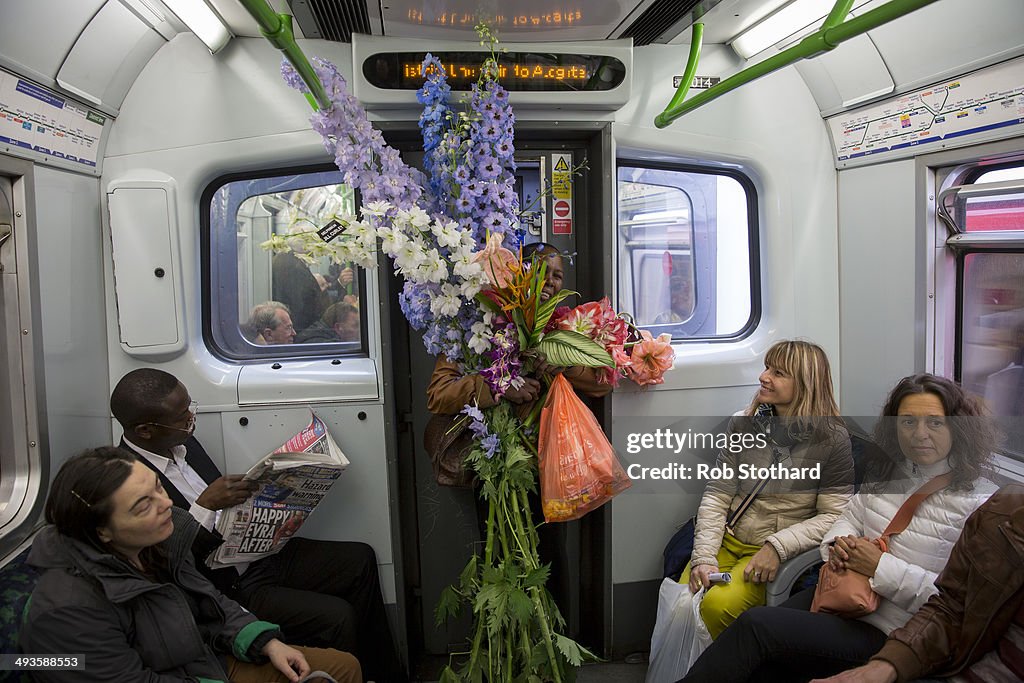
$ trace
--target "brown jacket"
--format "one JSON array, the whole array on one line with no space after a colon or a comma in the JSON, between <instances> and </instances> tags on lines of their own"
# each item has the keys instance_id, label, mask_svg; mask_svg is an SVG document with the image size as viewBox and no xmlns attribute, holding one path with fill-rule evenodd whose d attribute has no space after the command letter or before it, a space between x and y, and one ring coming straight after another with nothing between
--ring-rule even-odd
<instances>
[{"instance_id":1,"label":"brown jacket","mask_svg":"<svg viewBox=\"0 0 1024 683\"><path fill-rule=\"evenodd\" d=\"M432 413L442 415L451 415L459 413L465 405L475 403L481 408L493 407L497 403L483 377L477 374L465 375L456 364L441 355L437 360L427 391L427 408ZM578 392L591 397L602 397L611 391L611 386L597 382L598 373L595 368L573 367L564 371L564 375Z\"/></svg>"},{"instance_id":2,"label":"brown jacket","mask_svg":"<svg viewBox=\"0 0 1024 683\"><path fill-rule=\"evenodd\" d=\"M964 670L997 646L1024 600L1024 493L1024 485L1012 484L998 491L969 518L945 568L935 582L939 590L902 628L894 631L878 654L872 658L889 662L897 671L898 681L907 681L926 676L952 676Z\"/></svg>"}]
</instances>

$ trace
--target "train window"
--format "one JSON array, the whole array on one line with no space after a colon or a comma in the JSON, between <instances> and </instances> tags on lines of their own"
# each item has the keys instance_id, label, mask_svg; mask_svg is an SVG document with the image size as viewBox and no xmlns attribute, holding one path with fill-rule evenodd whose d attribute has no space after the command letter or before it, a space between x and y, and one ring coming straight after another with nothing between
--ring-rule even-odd
<instances>
[{"instance_id":1,"label":"train window","mask_svg":"<svg viewBox=\"0 0 1024 683\"><path fill-rule=\"evenodd\" d=\"M204 279L210 294L206 309L206 338L213 348L226 357L237 360L347 353L360 354L366 351L365 273L354 264L334 264L328 256L303 253L301 240L289 240L294 251L274 254L262 248L261 244L275 236L287 237L319 230L336 217L356 211L356 194L337 171L317 171L264 177L224 177L210 186L204 196L205 216L204 239L207 246L204 262Z\"/></svg>"},{"instance_id":2,"label":"train window","mask_svg":"<svg viewBox=\"0 0 1024 683\"><path fill-rule=\"evenodd\" d=\"M984 397L993 413L1001 420L1005 436L1004 450L1019 457L1024 457L1024 253L1019 236L1024 227L1024 189L1016 190L1012 185L1024 183L1024 165L978 173L973 181L970 193L958 201L956 223L966 234L965 247L957 246L959 327L957 361L959 378L965 387ZM991 184L993 192L986 194L984 184Z\"/></svg>"},{"instance_id":3,"label":"train window","mask_svg":"<svg viewBox=\"0 0 1024 683\"><path fill-rule=\"evenodd\" d=\"M637 324L657 334L668 332L676 339L739 338L756 323L756 200L752 184L744 176L698 168L664 167L620 161L618 176L618 213L617 238L620 276L618 292L620 307L633 313Z\"/></svg>"}]
</instances>

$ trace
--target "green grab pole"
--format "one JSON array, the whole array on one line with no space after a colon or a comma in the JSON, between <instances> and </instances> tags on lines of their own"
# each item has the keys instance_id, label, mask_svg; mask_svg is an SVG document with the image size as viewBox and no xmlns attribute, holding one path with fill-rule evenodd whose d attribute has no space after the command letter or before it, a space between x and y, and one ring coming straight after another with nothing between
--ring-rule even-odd
<instances>
[{"instance_id":1,"label":"green grab pole","mask_svg":"<svg viewBox=\"0 0 1024 683\"><path fill-rule=\"evenodd\" d=\"M854 0L837 0L833 8L825 19L821 27L822 30L833 27L842 23L849 13Z\"/></svg>"},{"instance_id":2,"label":"green grab pole","mask_svg":"<svg viewBox=\"0 0 1024 683\"><path fill-rule=\"evenodd\" d=\"M331 103L323 86L305 55L295 41L291 15L275 13L266 0L238 0L259 25L261 32L275 47L281 51L308 87L311 94L307 99L314 110L331 107Z\"/></svg>"},{"instance_id":3,"label":"green grab pole","mask_svg":"<svg viewBox=\"0 0 1024 683\"><path fill-rule=\"evenodd\" d=\"M686 67L681 81L667 108L673 108L682 102L686 97L691 87L697 68L702 47L704 24L700 22L695 22L692 27L690 50Z\"/></svg>"},{"instance_id":4,"label":"green grab pole","mask_svg":"<svg viewBox=\"0 0 1024 683\"><path fill-rule=\"evenodd\" d=\"M791 47L735 74L690 99L669 106L653 120L656 128L664 128L683 115L743 85L798 61L833 49L843 42L931 4L938 0L891 0L885 4L857 17L831 27L823 27ZM848 0L839 0L833 12L842 4Z\"/></svg>"}]
</instances>

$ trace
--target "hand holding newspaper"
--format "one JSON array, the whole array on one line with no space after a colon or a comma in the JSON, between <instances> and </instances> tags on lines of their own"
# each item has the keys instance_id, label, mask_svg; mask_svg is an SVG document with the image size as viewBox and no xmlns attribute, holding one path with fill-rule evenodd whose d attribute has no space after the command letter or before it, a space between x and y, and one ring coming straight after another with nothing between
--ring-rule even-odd
<instances>
[{"instance_id":1,"label":"hand holding newspaper","mask_svg":"<svg viewBox=\"0 0 1024 683\"><path fill-rule=\"evenodd\" d=\"M313 413L308 426L250 468L243 478L257 483L256 491L246 502L223 511L217 523L217 530L225 540L209 560L212 567L252 562L278 552L297 531L338 479L350 462L328 432L322 420Z\"/></svg>"}]
</instances>

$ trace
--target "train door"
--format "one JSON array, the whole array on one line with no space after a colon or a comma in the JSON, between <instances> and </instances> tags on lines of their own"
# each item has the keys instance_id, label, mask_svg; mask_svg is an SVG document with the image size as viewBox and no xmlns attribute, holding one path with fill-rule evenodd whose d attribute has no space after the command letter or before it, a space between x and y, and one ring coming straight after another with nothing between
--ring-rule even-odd
<instances>
[{"instance_id":1,"label":"train door","mask_svg":"<svg viewBox=\"0 0 1024 683\"><path fill-rule=\"evenodd\" d=\"M392 304L391 316L396 405L398 414L402 508L410 639L427 655L441 655L464 650L472 619L466 612L444 624L435 623L434 610L442 590L455 581L481 538L474 490L438 487L421 440L429 415L426 406L426 389L436 360L427 354L418 335L407 328L396 304ZM579 129L553 132L538 126L521 126L517 138L517 188L524 211L525 241L552 243L564 256L566 275L563 287L580 292L579 303L611 293L611 253L604 243L611 215L610 132L606 126L587 124ZM599 510L578 523L553 525L542 532L542 557L554 565L549 585L566 621L566 632L598 652L604 648L607 598L611 588L605 584L610 551L606 546L607 510ZM604 401L595 401L592 406L602 423L607 416ZM417 164L412 140L402 155L408 163ZM391 281L392 295L398 291L400 283Z\"/></svg>"},{"instance_id":2,"label":"train door","mask_svg":"<svg viewBox=\"0 0 1024 683\"><path fill-rule=\"evenodd\" d=\"M42 414L38 407L37 394L42 392L42 383L37 381L36 368L37 348L41 341L37 325L38 313L32 306L28 252L31 224L26 193L31 181L31 164L0 158L0 317L3 342L0 346L0 383L5 389L0 395L0 523L7 551L22 540L24 536L15 532L21 523L33 519L45 473L41 468L46 445L41 442L39 421ZM8 171L19 175L4 175Z\"/></svg>"}]
</instances>

